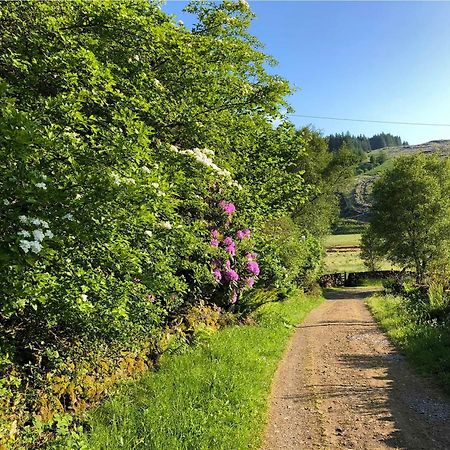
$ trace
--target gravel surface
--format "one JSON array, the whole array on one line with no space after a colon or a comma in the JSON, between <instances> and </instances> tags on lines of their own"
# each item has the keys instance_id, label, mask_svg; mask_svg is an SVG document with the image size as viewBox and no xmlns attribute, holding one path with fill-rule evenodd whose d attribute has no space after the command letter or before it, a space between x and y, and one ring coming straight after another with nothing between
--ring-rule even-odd
<instances>
[{"instance_id":1,"label":"gravel surface","mask_svg":"<svg viewBox=\"0 0 450 450\"><path fill-rule=\"evenodd\" d=\"M416 375L402 356L395 351L378 327L362 300L373 292L366 288L331 291L326 302L311 313L295 334L278 369L272 388L268 422L263 450L292 449L300 450L313 449L337 450L342 449L369 450L384 449L421 450L450 450L450 404L447 398L426 380Z\"/></svg>"}]
</instances>

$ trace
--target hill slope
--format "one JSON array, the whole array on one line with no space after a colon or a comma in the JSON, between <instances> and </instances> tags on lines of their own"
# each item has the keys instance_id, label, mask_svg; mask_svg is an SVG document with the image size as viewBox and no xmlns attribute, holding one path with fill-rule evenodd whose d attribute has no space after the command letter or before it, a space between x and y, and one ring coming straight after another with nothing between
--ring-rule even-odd
<instances>
[{"instance_id":1,"label":"hill slope","mask_svg":"<svg viewBox=\"0 0 450 450\"><path fill-rule=\"evenodd\" d=\"M354 182L350 189L346 192L342 194L341 205L341 213L342 217L366 221L368 212L371 205L371 195L373 184L379 176L393 164L395 158L404 155L411 155L419 153L428 154L436 154L442 157L450 156L450 140L434 140L423 144L392 147L388 147L372 151L367 153L367 161L371 156L375 157L381 154L385 155L386 159L382 164L377 166L366 172L355 177Z\"/></svg>"}]
</instances>

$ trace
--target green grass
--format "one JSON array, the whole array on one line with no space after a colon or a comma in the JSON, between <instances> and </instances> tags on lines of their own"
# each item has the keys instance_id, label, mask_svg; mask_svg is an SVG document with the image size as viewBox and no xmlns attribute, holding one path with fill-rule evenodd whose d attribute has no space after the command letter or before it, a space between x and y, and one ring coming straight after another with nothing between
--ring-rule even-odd
<instances>
[{"instance_id":1,"label":"green grass","mask_svg":"<svg viewBox=\"0 0 450 450\"><path fill-rule=\"evenodd\" d=\"M344 252L333 252L327 253L325 257L324 268L324 273L351 272L361 272L369 270L364 264L360 256L360 251Z\"/></svg>"},{"instance_id":2,"label":"green grass","mask_svg":"<svg viewBox=\"0 0 450 450\"><path fill-rule=\"evenodd\" d=\"M359 246L361 242L361 234L338 234L336 235L329 235L325 241L325 245L327 248L341 246Z\"/></svg>"},{"instance_id":3,"label":"green grass","mask_svg":"<svg viewBox=\"0 0 450 450\"><path fill-rule=\"evenodd\" d=\"M378 296L366 301L375 318L383 329L387 333L394 345L400 349L421 374L430 376L438 382L449 395L450 393L450 328L449 323L439 325L430 321L419 323L404 307L404 301L400 297L386 296Z\"/></svg>"},{"instance_id":4,"label":"green grass","mask_svg":"<svg viewBox=\"0 0 450 450\"><path fill-rule=\"evenodd\" d=\"M88 421L91 432L85 436L87 449L127 449L166 450L188 449L192 450L211 449L259 449L266 419L267 403L272 379L278 363L289 338L305 315L323 300L319 298L311 298L296 294L285 302L268 304L263 307L257 326L232 326L214 334L205 343L189 350L185 354L169 355L162 359L159 371L146 373L140 380L125 384L101 406L90 414Z\"/></svg>"}]
</instances>

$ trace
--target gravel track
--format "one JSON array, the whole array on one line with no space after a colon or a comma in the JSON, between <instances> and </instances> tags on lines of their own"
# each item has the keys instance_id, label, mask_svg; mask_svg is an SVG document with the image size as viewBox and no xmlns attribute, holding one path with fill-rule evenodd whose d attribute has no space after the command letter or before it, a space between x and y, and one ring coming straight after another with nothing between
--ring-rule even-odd
<instances>
[{"instance_id":1,"label":"gravel track","mask_svg":"<svg viewBox=\"0 0 450 450\"><path fill-rule=\"evenodd\" d=\"M342 449L371 450L379 449L426 450L450 450L450 402L431 383L415 374L401 355L393 349L385 335L380 331L362 299L374 293L367 288L332 291L327 296L328 300L310 314L298 328L277 371L272 388L268 421L263 450L292 449L300 450L313 449L337 450Z\"/></svg>"}]
</instances>

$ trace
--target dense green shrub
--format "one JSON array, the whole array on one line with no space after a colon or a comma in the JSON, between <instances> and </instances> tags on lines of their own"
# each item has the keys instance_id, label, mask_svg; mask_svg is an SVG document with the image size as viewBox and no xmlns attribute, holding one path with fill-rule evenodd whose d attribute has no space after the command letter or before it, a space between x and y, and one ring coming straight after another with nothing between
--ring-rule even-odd
<instances>
[{"instance_id":1,"label":"dense green shrub","mask_svg":"<svg viewBox=\"0 0 450 450\"><path fill-rule=\"evenodd\" d=\"M310 211L318 212L317 199L331 199L334 193L325 180L347 165L344 158L329 155L321 136L306 130L299 132L288 122L273 126L290 90L286 81L265 70L274 61L259 49L257 41L246 32L253 16L245 2L229 2L211 5L194 3L188 9L197 15L198 21L191 31L164 14L156 4L142 0L78 0L71 2L35 1L5 2L0 7L0 189L2 193L0 213L0 378L0 444L26 448L26 431L50 433L48 427L67 426L59 414L77 411L100 398L111 383L151 365L166 340L167 327L177 328L179 319L204 302L241 314L253 300L247 294L254 283L260 288L286 290L297 284L308 285L318 271L321 255L317 229L326 230L330 220L304 220L300 205L310 205ZM47 420L51 425L40 427Z\"/></svg>"}]
</instances>

